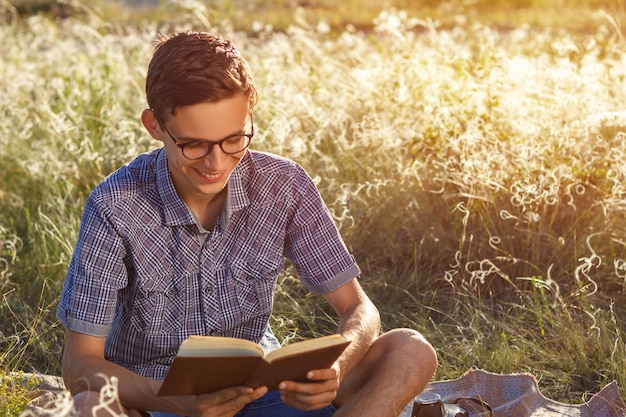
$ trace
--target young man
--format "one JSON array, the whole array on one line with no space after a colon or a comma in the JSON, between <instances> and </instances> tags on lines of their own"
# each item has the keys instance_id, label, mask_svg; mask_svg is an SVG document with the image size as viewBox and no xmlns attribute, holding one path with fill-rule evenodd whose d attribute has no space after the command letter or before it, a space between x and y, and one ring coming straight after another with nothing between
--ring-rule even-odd
<instances>
[{"instance_id":1,"label":"young man","mask_svg":"<svg viewBox=\"0 0 626 417\"><path fill-rule=\"evenodd\" d=\"M67 330L63 361L63 377L81 414L91 416L105 377L117 377L122 408L113 411L133 415L206 417L211 416L394 416L422 390L434 374L437 360L434 350L418 332L403 328L381 335L379 314L356 280L360 270L346 248L314 184L301 167L288 159L247 149L254 134L253 111L258 97L250 70L231 41L206 33L187 32L161 38L147 72L146 90L149 108L142 112L142 123L153 138L164 143L162 147L141 155L105 179L89 196L57 313ZM291 260L303 283L312 291L323 295L339 316L338 331L353 342L330 369L312 369L307 383L284 381L277 391L268 393L266 388L234 387L197 396L161 397L155 395L181 342L190 335L218 335L250 339L270 351L279 345L269 326L276 279L286 257ZM99 410L95 416L111 415Z\"/></svg>"}]
</instances>

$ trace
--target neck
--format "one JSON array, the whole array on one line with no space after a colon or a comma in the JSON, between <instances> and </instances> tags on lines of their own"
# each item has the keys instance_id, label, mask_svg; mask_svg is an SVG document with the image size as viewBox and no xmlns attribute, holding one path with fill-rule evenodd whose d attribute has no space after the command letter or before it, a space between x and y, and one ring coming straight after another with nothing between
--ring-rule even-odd
<instances>
[{"instance_id":1,"label":"neck","mask_svg":"<svg viewBox=\"0 0 626 417\"><path fill-rule=\"evenodd\" d=\"M227 186L224 189L210 199L186 199L185 202L189 208L195 215L202 226L207 230L213 230L221 212L222 212L227 195Z\"/></svg>"}]
</instances>

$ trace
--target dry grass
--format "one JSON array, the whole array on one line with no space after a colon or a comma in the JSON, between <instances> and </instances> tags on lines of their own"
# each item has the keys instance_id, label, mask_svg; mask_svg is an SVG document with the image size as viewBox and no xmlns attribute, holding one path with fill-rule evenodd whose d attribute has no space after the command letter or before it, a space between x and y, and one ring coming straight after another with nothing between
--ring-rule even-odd
<instances>
[{"instance_id":1,"label":"dry grass","mask_svg":"<svg viewBox=\"0 0 626 417\"><path fill-rule=\"evenodd\" d=\"M455 378L474 365L492 372L529 371L538 376L543 393L552 398L578 404L613 379L626 388L623 291L626 280L626 111L626 69L620 15L599 11L586 15L593 24L580 32L536 25L487 26L469 12L445 23L391 10L379 14L366 32L349 26L334 32L330 24L312 24L305 9L296 12L296 24L277 32L264 25L249 25L250 32L236 31L229 22L220 22L198 4L178 2L179 12L166 24L116 25L89 7L78 17L55 22L41 15L27 18L7 17L0 25L0 90L0 256L0 368L57 373L63 333L54 318L54 308L75 240L84 201L89 191L107 174L142 151L156 145L141 129L139 115L144 106L143 80L156 30L205 26L235 40L249 61L261 90L261 100L254 116L259 132L252 146L294 158L314 176L347 242L363 269L363 283L382 312L385 327L409 326L422 330L438 349L441 363L436 378ZM286 341L331 331L335 325L332 312L315 297L305 293L289 269L281 276L274 329Z\"/></svg>"}]
</instances>

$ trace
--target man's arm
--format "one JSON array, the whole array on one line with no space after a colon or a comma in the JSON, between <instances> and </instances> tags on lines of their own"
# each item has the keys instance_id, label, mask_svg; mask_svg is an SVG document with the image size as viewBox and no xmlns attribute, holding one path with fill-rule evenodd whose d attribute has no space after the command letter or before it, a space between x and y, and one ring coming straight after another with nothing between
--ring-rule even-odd
<instances>
[{"instance_id":1,"label":"man's arm","mask_svg":"<svg viewBox=\"0 0 626 417\"><path fill-rule=\"evenodd\" d=\"M298 383L291 381L284 381L279 387L284 402L301 409L316 409L327 405L334 401L341 381L346 374L362 361L374 340L379 336L380 328L380 319L379 312L365 293L356 279L354 279L338 289L329 293L324 296L339 316L339 323L337 332L349 339L351 343L331 369L321 370L313 370L307 377L316 383Z\"/></svg>"},{"instance_id":2,"label":"man's arm","mask_svg":"<svg viewBox=\"0 0 626 417\"><path fill-rule=\"evenodd\" d=\"M175 412L182 415L195 416L209 410L215 411L215 415L233 415L246 404L259 398L266 393L265 387L254 390L248 387L234 387L212 393L196 396L160 397L156 396L162 382L140 376L105 359L104 354L105 338L87 335L68 330L66 336L62 365L63 378L67 387L74 396L84 391L99 391L107 382L106 378L116 377L118 381L118 390L121 403L125 408L134 410L163 411Z\"/></svg>"},{"instance_id":3,"label":"man's arm","mask_svg":"<svg viewBox=\"0 0 626 417\"><path fill-rule=\"evenodd\" d=\"M351 343L339 359L340 380L357 364L362 360L372 343L380 335L381 324L379 312L364 291L356 279L353 280L336 290L324 296L338 314L339 320L338 332L351 341Z\"/></svg>"},{"instance_id":4,"label":"man's arm","mask_svg":"<svg viewBox=\"0 0 626 417\"><path fill-rule=\"evenodd\" d=\"M99 391L111 377L117 377L121 400L125 406L135 409L142 409L146 404L141 400L156 397L160 382L142 377L104 359L105 338L92 336L67 330L63 355L62 368L63 377L66 385L73 395L86 391Z\"/></svg>"}]
</instances>

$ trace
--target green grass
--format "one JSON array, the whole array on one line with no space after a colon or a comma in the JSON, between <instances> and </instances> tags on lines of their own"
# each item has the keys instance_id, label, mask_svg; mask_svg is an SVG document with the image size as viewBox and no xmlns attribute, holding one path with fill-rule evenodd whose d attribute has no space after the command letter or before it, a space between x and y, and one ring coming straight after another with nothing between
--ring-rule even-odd
<instances>
[{"instance_id":1,"label":"green grass","mask_svg":"<svg viewBox=\"0 0 626 417\"><path fill-rule=\"evenodd\" d=\"M53 315L75 240L86 195L102 178L138 153L158 145L143 131L138 117L145 106L143 81L156 31L207 27L235 40L255 73L261 99L254 115L259 132L251 146L296 159L313 176L363 271L362 282L381 312L385 329L406 326L421 330L436 347L441 360L436 379L456 378L472 366L495 372L532 372L545 396L578 404L613 380L626 389L625 301L626 265L626 134L623 2L611 1L578 1L456 2L437 7L438 2L317 2L297 11L287 2L190 2L131 11L105 2L74 2L73 16L62 20L45 11L32 16L0 3L0 200L0 371L37 371L58 375L63 332ZM322 298L306 293L289 267L280 279L273 327L285 342L333 331L336 322Z\"/></svg>"},{"instance_id":2,"label":"green grass","mask_svg":"<svg viewBox=\"0 0 626 417\"><path fill-rule=\"evenodd\" d=\"M9 373L0 369L0 399L3 399L0 403L0 414L7 417L18 416L26 406L32 397L33 390L40 382L39 378L33 375L26 376L23 372Z\"/></svg>"}]
</instances>

